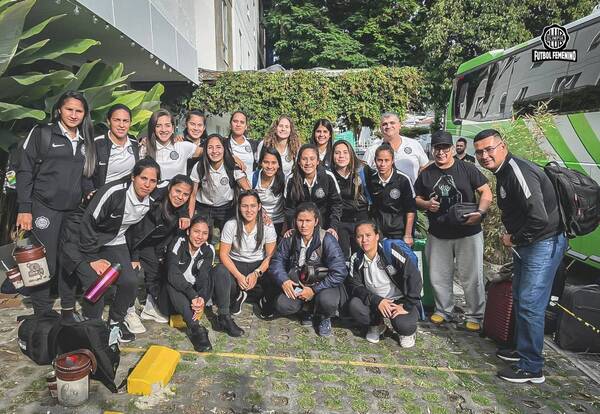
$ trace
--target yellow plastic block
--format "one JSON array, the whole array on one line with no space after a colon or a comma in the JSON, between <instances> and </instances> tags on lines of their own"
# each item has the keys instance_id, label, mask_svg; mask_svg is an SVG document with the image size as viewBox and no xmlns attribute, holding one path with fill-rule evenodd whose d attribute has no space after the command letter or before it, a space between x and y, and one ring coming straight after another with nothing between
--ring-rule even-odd
<instances>
[{"instance_id":1,"label":"yellow plastic block","mask_svg":"<svg viewBox=\"0 0 600 414\"><path fill-rule=\"evenodd\" d=\"M122 412L110 411L104 411L103 414L123 414Z\"/></svg>"},{"instance_id":2,"label":"yellow plastic block","mask_svg":"<svg viewBox=\"0 0 600 414\"><path fill-rule=\"evenodd\" d=\"M187 328L187 324L186 323L183 319L182 315L177 314L175 315L171 315L169 320L169 324L172 328L183 329Z\"/></svg>"},{"instance_id":3,"label":"yellow plastic block","mask_svg":"<svg viewBox=\"0 0 600 414\"><path fill-rule=\"evenodd\" d=\"M153 392L158 390L168 384L173 375L181 357L181 353L164 346L151 345L127 379L127 390L129 394L144 395L149 395Z\"/></svg>"}]
</instances>

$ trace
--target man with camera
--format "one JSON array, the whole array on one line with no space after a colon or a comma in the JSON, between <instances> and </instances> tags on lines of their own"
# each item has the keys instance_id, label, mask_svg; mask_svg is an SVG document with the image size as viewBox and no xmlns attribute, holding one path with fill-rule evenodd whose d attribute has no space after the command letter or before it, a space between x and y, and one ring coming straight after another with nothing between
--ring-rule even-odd
<instances>
[{"instance_id":1,"label":"man with camera","mask_svg":"<svg viewBox=\"0 0 600 414\"><path fill-rule=\"evenodd\" d=\"M356 240L360 250L350 258L351 271L346 283L350 300L348 304L348 312L357 323L368 328L366 336L367 342L378 343L386 328L384 318L389 319L394 330L398 333L400 346L404 348L409 348L415 345L417 323L418 315L417 304L420 299L422 284L421 276L414 262L408 259L397 246L392 245L389 259L385 254L382 245L379 244L380 234L375 222L369 220L358 223L355 233Z\"/></svg>"},{"instance_id":2,"label":"man with camera","mask_svg":"<svg viewBox=\"0 0 600 414\"><path fill-rule=\"evenodd\" d=\"M315 203L307 202L297 206L294 220L295 230L291 236L283 239L270 263L269 272L275 283L282 291L275 301L275 309L278 314L286 316L296 314L305 309L301 317L301 325L308 326L315 325L319 336L328 336L332 335L331 319L347 296L343 284L348 274L343 253L336 238L320 228L319 211Z\"/></svg>"}]
</instances>

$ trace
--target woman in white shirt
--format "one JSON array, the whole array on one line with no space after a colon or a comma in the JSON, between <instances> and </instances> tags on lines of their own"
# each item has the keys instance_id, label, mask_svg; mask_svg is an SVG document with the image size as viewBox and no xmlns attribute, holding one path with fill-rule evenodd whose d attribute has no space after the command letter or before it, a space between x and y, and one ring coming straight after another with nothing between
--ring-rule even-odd
<instances>
[{"instance_id":1,"label":"woman in white shirt","mask_svg":"<svg viewBox=\"0 0 600 414\"><path fill-rule=\"evenodd\" d=\"M164 109L160 109L152 114L148 124L148 135L143 144L145 151L145 156L155 159L161 168L161 173L162 181L159 183L158 188L165 188L169 182L175 175L187 173L187 160L201 155L201 148L191 142L183 141L176 142L174 131L174 117L170 112Z\"/></svg>"},{"instance_id":2,"label":"woman in white shirt","mask_svg":"<svg viewBox=\"0 0 600 414\"><path fill-rule=\"evenodd\" d=\"M310 140L318 149L320 163L327 169L331 169L331 165L332 147L334 139L333 124L327 119L320 119L315 122L313 128L312 135Z\"/></svg>"},{"instance_id":3,"label":"woman in white shirt","mask_svg":"<svg viewBox=\"0 0 600 414\"><path fill-rule=\"evenodd\" d=\"M296 156L301 145L297 131L293 121L289 116L282 115L273 123L265 137L259 144L257 150L257 154L261 155L261 149L270 147L277 149L282 161L281 165L284 175L286 178L291 174Z\"/></svg>"},{"instance_id":4,"label":"woman in white shirt","mask_svg":"<svg viewBox=\"0 0 600 414\"><path fill-rule=\"evenodd\" d=\"M254 173L252 179L252 187L259 195L265 215L269 217L274 226L277 233L278 237L283 234L285 221L284 202L285 178L282 169L282 161L279 152L274 147L264 147L261 152L259 162L259 168Z\"/></svg>"},{"instance_id":5,"label":"woman in white shirt","mask_svg":"<svg viewBox=\"0 0 600 414\"><path fill-rule=\"evenodd\" d=\"M193 168L190 177L194 183L194 187L190 200L189 213L191 218L196 213L206 217L213 226L222 229L225 222L233 216L234 212L233 207L235 196L235 191L240 188L246 190L250 188L246 175L237 167L230 153L225 150L224 138L217 134L210 134L202 145L203 153L198 162Z\"/></svg>"},{"instance_id":6,"label":"woman in white shirt","mask_svg":"<svg viewBox=\"0 0 600 414\"><path fill-rule=\"evenodd\" d=\"M221 234L221 239L219 256L221 264L214 270L214 295L218 310L218 328L231 336L236 337L243 335L244 331L236 325L231 316L240 314L242 305L251 291L257 293L259 297L266 296L268 301L274 297L272 286L264 274L268 269L271 257L275 250L277 237L273 224L265 224L262 213L262 205L258 194L254 189L242 193L239 198L236 217L226 223Z\"/></svg>"},{"instance_id":7,"label":"woman in white shirt","mask_svg":"<svg viewBox=\"0 0 600 414\"><path fill-rule=\"evenodd\" d=\"M230 132L226 142L226 147L231 153L233 157L242 161L244 165L243 171L247 176L251 176L254 170L257 156L256 151L257 151L258 141L247 138L246 133L248 129L248 117L243 111L235 111L230 118Z\"/></svg>"}]
</instances>

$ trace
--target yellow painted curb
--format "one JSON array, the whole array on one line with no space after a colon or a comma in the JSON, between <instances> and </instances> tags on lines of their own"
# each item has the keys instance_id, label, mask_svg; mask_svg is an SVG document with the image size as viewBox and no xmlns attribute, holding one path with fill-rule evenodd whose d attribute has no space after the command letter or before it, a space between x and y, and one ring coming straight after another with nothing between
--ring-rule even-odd
<instances>
[{"instance_id":1,"label":"yellow painted curb","mask_svg":"<svg viewBox=\"0 0 600 414\"><path fill-rule=\"evenodd\" d=\"M182 355L177 351L164 346L153 345L147 350L142 350L139 352L145 352L145 354L128 377L127 382L127 392L130 394L143 395L149 395L153 392L168 384L173 375Z\"/></svg>"}]
</instances>

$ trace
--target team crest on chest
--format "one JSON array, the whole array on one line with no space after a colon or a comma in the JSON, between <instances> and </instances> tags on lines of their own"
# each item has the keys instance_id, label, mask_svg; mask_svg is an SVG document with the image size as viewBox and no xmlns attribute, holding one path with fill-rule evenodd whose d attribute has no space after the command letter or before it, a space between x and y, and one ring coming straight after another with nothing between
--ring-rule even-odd
<instances>
[{"instance_id":1,"label":"team crest on chest","mask_svg":"<svg viewBox=\"0 0 600 414\"><path fill-rule=\"evenodd\" d=\"M407 155L410 155L412 152L412 148L410 147L406 147L405 146L404 151Z\"/></svg>"},{"instance_id":2,"label":"team crest on chest","mask_svg":"<svg viewBox=\"0 0 600 414\"><path fill-rule=\"evenodd\" d=\"M229 184L229 180L228 177L222 177L220 180L220 184L224 186Z\"/></svg>"},{"instance_id":3,"label":"team crest on chest","mask_svg":"<svg viewBox=\"0 0 600 414\"><path fill-rule=\"evenodd\" d=\"M179 157L179 153L177 151L173 150L172 152L171 150L169 157L170 155L170 159L175 160L177 160Z\"/></svg>"},{"instance_id":4,"label":"team crest on chest","mask_svg":"<svg viewBox=\"0 0 600 414\"><path fill-rule=\"evenodd\" d=\"M395 188L390 191L390 197L395 200L399 198L401 194L399 190Z\"/></svg>"},{"instance_id":5,"label":"team crest on chest","mask_svg":"<svg viewBox=\"0 0 600 414\"><path fill-rule=\"evenodd\" d=\"M253 152L252 151L251 145L247 144L249 145L247 145L244 147L246 152L249 153Z\"/></svg>"},{"instance_id":6,"label":"team crest on chest","mask_svg":"<svg viewBox=\"0 0 600 414\"><path fill-rule=\"evenodd\" d=\"M318 198L322 198L325 197L325 193L323 189L322 188L318 188L315 192L315 196Z\"/></svg>"}]
</instances>

